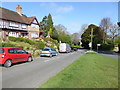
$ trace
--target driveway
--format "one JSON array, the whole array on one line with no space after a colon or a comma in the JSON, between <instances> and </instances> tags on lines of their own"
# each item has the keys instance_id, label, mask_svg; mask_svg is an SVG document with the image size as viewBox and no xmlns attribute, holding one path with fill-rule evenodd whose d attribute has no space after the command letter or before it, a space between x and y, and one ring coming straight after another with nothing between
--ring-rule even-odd
<instances>
[{"instance_id":1,"label":"driveway","mask_svg":"<svg viewBox=\"0 0 120 90\"><path fill-rule=\"evenodd\" d=\"M78 50L80 51L69 53L64 53L60 54L57 56L51 58L47 57L39 57L35 58L33 62L28 63L28 62L17 64L16 64L13 66L9 68L1 67L0 68L1 70L2 68L1 74L2 72L2 88L36 88L40 85L47 81L50 78L55 75L78 58L83 54L84 54L86 50Z\"/></svg>"}]
</instances>

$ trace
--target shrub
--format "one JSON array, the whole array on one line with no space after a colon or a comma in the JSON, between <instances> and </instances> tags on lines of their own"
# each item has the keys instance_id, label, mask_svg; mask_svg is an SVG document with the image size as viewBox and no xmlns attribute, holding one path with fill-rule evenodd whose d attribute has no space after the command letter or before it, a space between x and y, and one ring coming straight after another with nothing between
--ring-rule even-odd
<instances>
[{"instance_id":1,"label":"shrub","mask_svg":"<svg viewBox=\"0 0 120 90\"><path fill-rule=\"evenodd\" d=\"M19 38L13 37L10 36L9 39L11 41L17 42L15 41L19 42L23 42L31 44L29 45L33 45L37 42L29 39L28 39L20 37Z\"/></svg>"},{"instance_id":2,"label":"shrub","mask_svg":"<svg viewBox=\"0 0 120 90\"><path fill-rule=\"evenodd\" d=\"M35 41L28 39L20 37L19 38L13 37L10 36L9 39L10 41L17 42L21 42L28 43L30 45L25 44L27 45L21 45L23 44L18 45L12 44L10 43L3 46L7 46L14 47L12 46L17 47L18 47L26 49L32 49L31 45L32 46L33 46L37 49L42 49L46 46L45 45L43 42L39 41ZM9 44L10 44L10 45L9 46Z\"/></svg>"},{"instance_id":3,"label":"shrub","mask_svg":"<svg viewBox=\"0 0 120 90\"><path fill-rule=\"evenodd\" d=\"M3 48L4 47L16 47L15 44L12 44L8 42L5 42L1 44Z\"/></svg>"},{"instance_id":4,"label":"shrub","mask_svg":"<svg viewBox=\"0 0 120 90\"><path fill-rule=\"evenodd\" d=\"M57 45L58 43L58 41L56 40L52 40L53 43Z\"/></svg>"},{"instance_id":5,"label":"shrub","mask_svg":"<svg viewBox=\"0 0 120 90\"><path fill-rule=\"evenodd\" d=\"M17 38L10 36L7 38L11 41L15 41L13 42L17 41Z\"/></svg>"},{"instance_id":6,"label":"shrub","mask_svg":"<svg viewBox=\"0 0 120 90\"><path fill-rule=\"evenodd\" d=\"M109 51L114 49L114 44L101 44L100 49L99 47L100 50Z\"/></svg>"},{"instance_id":7,"label":"shrub","mask_svg":"<svg viewBox=\"0 0 120 90\"><path fill-rule=\"evenodd\" d=\"M34 45L36 49L43 49L45 46L46 45L42 42L36 42Z\"/></svg>"}]
</instances>

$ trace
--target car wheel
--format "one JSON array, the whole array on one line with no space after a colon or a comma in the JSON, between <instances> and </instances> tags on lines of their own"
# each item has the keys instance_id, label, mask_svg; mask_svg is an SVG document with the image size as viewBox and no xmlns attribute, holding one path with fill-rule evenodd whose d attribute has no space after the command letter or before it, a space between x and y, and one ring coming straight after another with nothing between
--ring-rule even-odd
<instances>
[{"instance_id":1,"label":"car wheel","mask_svg":"<svg viewBox=\"0 0 120 90\"><path fill-rule=\"evenodd\" d=\"M52 54L50 54L50 57L52 57Z\"/></svg>"},{"instance_id":2,"label":"car wheel","mask_svg":"<svg viewBox=\"0 0 120 90\"><path fill-rule=\"evenodd\" d=\"M58 55L56 52L56 57Z\"/></svg>"},{"instance_id":3,"label":"car wheel","mask_svg":"<svg viewBox=\"0 0 120 90\"><path fill-rule=\"evenodd\" d=\"M28 57L28 62L29 62L33 61L32 57Z\"/></svg>"},{"instance_id":4,"label":"car wheel","mask_svg":"<svg viewBox=\"0 0 120 90\"><path fill-rule=\"evenodd\" d=\"M12 65L12 61L11 60L7 60L4 64L4 67L8 67L7 68L11 66Z\"/></svg>"}]
</instances>

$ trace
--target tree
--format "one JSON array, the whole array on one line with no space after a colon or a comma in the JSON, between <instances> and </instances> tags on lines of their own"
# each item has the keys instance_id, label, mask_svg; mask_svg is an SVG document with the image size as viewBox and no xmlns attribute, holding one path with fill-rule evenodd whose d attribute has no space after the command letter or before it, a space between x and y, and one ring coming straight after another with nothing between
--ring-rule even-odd
<instances>
[{"instance_id":1,"label":"tree","mask_svg":"<svg viewBox=\"0 0 120 90\"><path fill-rule=\"evenodd\" d=\"M57 31L55 27L53 27L52 34L51 33L51 38L56 39L54 40L60 41L58 40L58 36L59 36Z\"/></svg>"},{"instance_id":2,"label":"tree","mask_svg":"<svg viewBox=\"0 0 120 90\"><path fill-rule=\"evenodd\" d=\"M58 34L58 41L61 41L63 43L67 43L71 45L72 42L71 37L67 31L67 28L64 26L60 24L58 25L56 25L55 28Z\"/></svg>"},{"instance_id":3,"label":"tree","mask_svg":"<svg viewBox=\"0 0 120 90\"><path fill-rule=\"evenodd\" d=\"M56 25L55 28L58 33L58 35L66 33L67 35L67 32L68 34L67 29L64 25L60 24L58 25Z\"/></svg>"},{"instance_id":4,"label":"tree","mask_svg":"<svg viewBox=\"0 0 120 90\"><path fill-rule=\"evenodd\" d=\"M118 29L119 31L118 27L119 28L115 23L113 26L112 24L109 30L109 34L111 39L112 39L114 45L115 40L114 42L115 38L116 37L119 35L118 31L119 33Z\"/></svg>"},{"instance_id":5,"label":"tree","mask_svg":"<svg viewBox=\"0 0 120 90\"><path fill-rule=\"evenodd\" d=\"M88 25L87 24L83 24L81 27L81 29L79 33L80 33L80 37L82 34L83 32L84 34L84 32L88 27Z\"/></svg>"},{"instance_id":6,"label":"tree","mask_svg":"<svg viewBox=\"0 0 120 90\"><path fill-rule=\"evenodd\" d=\"M60 35L59 36L59 41L61 41L63 43L67 43L71 45L72 43L70 35L62 34Z\"/></svg>"},{"instance_id":7,"label":"tree","mask_svg":"<svg viewBox=\"0 0 120 90\"><path fill-rule=\"evenodd\" d=\"M51 27L52 30L53 26L53 23L51 14L48 15L47 25L48 31Z\"/></svg>"},{"instance_id":8,"label":"tree","mask_svg":"<svg viewBox=\"0 0 120 90\"><path fill-rule=\"evenodd\" d=\"M102 43L102 38L103 40L102 35L103 31L101 31L100 27L97 26L93 24L89 25L88 27L84 32L81 37L82 41L81 39L82 45L83 47L88 49L89 48L89 44L91 41L91 35L90 37L91 33L91 29L93 28L93 42L92 46L93 44L93 49L96 49L98 43L102 44L100 43Z\"/></svg>"},{"instance_id":9,"label":"tree","mask_svg":"<svg viewBox=\"0 0 120 90\"><path fill-rule=\"evenodd\" d=\"M80 40L80 34L78 33L73 33L71 36L73 44L76 45L78 45Z\"/></svg>"},{"instance_id":10,"label":"tree","mask_svg":"<svg viewBox=\"0 0 120 90\"><path fill-rule=\"evenodd\" d=\"M45 15L40 23L40 31L41 29L44 33L44 36L47 36L47 23L48 25L47 20L48 20L47 16L46 17Z\"/></svg>"},{"instance_id":11,"label":"tree","mask_svg":"<svg viewBox=\"0 0 120 90\"><path fill-rule=\"evenodd\" d=\"M112 25L110 18L106 17L107 18L103 18L100 23L100 26L101 30L102 30L106 33L103 33L103 43L105 43L107 38L108 30L109 30L111 25Z\"/></svg>"},{"instance_id":12,"label":"tree","mask_svg":"<svg viewBox=\"0 0 120 90\"><path fill-rule=\"evenodd\" d=\"M56 30L53 24L53 22L51 14L49 14L48 17L46 16L45 15L40 23L40 27L42 31L43 30L44 31L44 35L45 37L49 34L50 34L51 38L58 40L57 34L58 35ZM49 32L49 31L50 31L51 32Z\"/></svg>"}]
</instances>

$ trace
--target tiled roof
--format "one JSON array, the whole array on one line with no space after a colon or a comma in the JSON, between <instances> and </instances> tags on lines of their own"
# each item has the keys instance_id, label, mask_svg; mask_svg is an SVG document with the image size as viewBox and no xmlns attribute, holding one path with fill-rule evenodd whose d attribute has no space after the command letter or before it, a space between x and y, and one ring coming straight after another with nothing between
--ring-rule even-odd
<instances>
[{"instance_id":1,"label":"tiled roof","mask_svg":"<svg viewBox=\"0 0 120 90\"><path fill-rule=\"evenodd\" d=\"M0 7L0 19L2 19L10 21L19 22L17 23L31 24L31 23L35 18L37 21L36 17L27 17L27 16L23 14L21 15L14 11L13 11ZM39 25L39 22L38 23Z\"/></svg>"}]
</instances>

